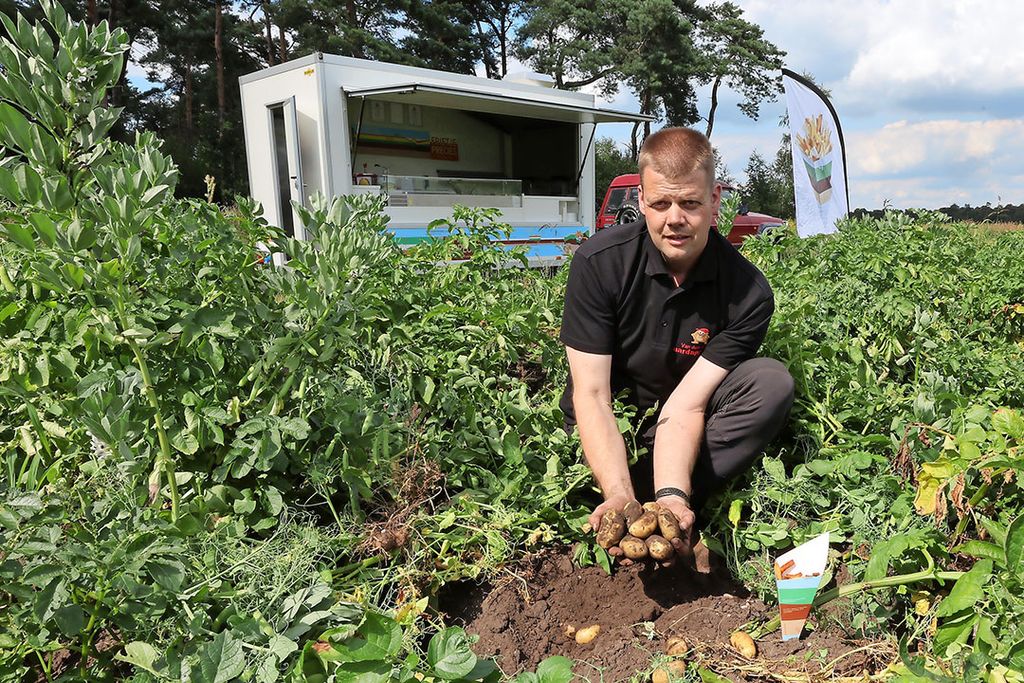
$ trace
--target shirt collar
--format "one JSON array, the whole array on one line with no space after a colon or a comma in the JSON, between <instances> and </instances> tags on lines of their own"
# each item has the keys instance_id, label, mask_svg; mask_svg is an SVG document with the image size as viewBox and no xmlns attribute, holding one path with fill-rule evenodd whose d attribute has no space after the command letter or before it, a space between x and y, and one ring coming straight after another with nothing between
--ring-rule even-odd
<instances>
[{"instance_id":1,"label":"shirt collar","mask_svg":"<svg viewBox=\"0 0 1024 683\"><path fill-rule=\"evenodd\" d=\"M720 247L721 237L713 227L709 232L707 243L697 262L682 285L687 285L698 282L714 281L717 275L718 267L717 251ZM647 229L645 221L641 219L643 224L645 247L647 254L645 273L649 276L665 275L671 277L661 253L654 244Z\"/></svg>"}]
</instances>

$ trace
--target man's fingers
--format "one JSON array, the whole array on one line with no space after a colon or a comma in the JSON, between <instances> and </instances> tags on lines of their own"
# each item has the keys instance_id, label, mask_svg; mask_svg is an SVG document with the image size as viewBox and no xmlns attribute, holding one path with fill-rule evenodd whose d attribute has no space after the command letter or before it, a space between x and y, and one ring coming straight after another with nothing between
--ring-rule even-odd
<instances>
[{"instance_id":1,"label":"man's fingers","mask_svg":"<svg viewBox=\"0 0 1024 683\"><path fill-rule=\"evenodd\" d=\"M682 539L677 537L671 540L671 544L672 544L677 553L683 552L688 546Z\"/></svg>"},{"instance_id":2,"label":"man's fingers","mask_svg":"<svg viewBox=\"0 0 1024 683\"><path fill-rule=\"evenodd\" d=\"M622 549L618 546L613 546L607 550L608 554L614 557L617 557L623 555Z\"/></svg>"}]
</instances>

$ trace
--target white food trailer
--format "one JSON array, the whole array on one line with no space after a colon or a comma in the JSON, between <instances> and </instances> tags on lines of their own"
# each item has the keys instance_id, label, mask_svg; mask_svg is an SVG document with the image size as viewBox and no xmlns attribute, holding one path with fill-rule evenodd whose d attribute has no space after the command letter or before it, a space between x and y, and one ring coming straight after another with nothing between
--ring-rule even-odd
<instances>
[{"instance_id":1,"label":"white food trailer","mask_svg":"<svg viewBox=\"0 0 1024 683\"><path fill-rule=\"evenodd\" d=\"M389 230L403 246L427 239L427 224L450 215L453 204L497 208L512 229L511 244L526 244L531 265L555 264L564 258L567 238L593 232L595 224L594 142L597 123L647 121L651 117L599 108L593 95L558 90L539 80L498 80L318 53L240 77L243 120L251 196L262 204L267 220L300 239L305 237L290 201L306 204L312 194L386 193Z\"/></svg>"}]
</instances>

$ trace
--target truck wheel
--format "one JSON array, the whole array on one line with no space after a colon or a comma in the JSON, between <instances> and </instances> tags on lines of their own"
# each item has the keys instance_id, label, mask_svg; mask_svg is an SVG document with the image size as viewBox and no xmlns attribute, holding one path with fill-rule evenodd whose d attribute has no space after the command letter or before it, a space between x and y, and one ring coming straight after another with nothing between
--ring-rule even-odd
<instances>
[{"instance_id":1,"label":"truck wheel","mask_svg":"<svg viewBox=\"0 0 1024 683\"><path fill-rule=\"evenodd\" d=\"M616 224L632 223L638 221L640 217L640 213L637 205L632 202L625 202L618 210L616 214Z\"/></svg>"}]
</instances>

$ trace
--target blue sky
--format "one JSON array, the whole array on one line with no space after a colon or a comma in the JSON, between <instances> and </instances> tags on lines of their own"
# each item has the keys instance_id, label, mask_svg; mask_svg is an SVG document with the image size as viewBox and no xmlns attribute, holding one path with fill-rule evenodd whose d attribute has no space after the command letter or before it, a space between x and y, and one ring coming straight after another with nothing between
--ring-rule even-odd
<instances>
[{"instance_id":1,"label":"blue sky","mask_svg":"<svg viewBox=\"0 0 1024 683\"><path fill-rule=\"evenodd\" d=\"M762 26L768 39L787 52L786 67L810 74L830 91L846 138L851 205L876 209L886 202L897 208L945 206L951 204L1024 203L1024 38L1024 3L1007 0L859 0L855 2L832 0L737 0L748 19ZM772 159L779 145L784 98L764 104L758 122L745 118L737 108L735 93L722 93L712 138L733 176L742 182L748 157L754 149ZM598 133L626 140L628 127L608 124ZM635 110L636 102L624 92L614 99L614 107ZM701 115L708 113L709 91L700 92Z\"/></svg>"}]
</instances>

